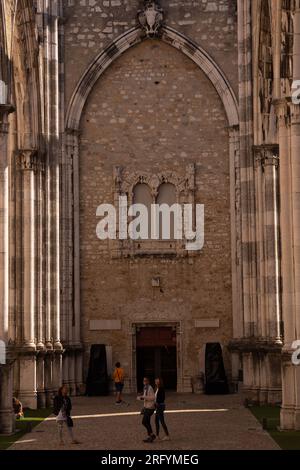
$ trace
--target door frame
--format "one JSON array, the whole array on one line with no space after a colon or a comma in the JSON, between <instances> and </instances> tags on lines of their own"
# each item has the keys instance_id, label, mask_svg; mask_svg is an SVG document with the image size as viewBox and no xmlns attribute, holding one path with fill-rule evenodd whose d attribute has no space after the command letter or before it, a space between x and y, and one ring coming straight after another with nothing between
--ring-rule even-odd
<instances>
[{"instance_id":1,"label":"door frame","mask_svg":"<svg viewBox=\"0 0 300 470\"><path fill-rule=\"evenodd\" d=\"M173 328L176 333L176 345L177 367L177 392L183 391L183 365L182 342L182 326L180 321L170 322L153 321L151 322L133 322L131 325L132 338L131 345L131 391L136 394L137 390L137 350L136 343L137 333L140 328L159 327L169 327Z\"/></svg>"}]
</instances>

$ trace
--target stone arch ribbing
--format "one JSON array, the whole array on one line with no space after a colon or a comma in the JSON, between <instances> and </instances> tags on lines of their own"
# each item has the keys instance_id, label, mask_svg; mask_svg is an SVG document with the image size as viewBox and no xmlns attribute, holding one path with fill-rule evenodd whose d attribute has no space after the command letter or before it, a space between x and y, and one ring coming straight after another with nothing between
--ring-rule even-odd
<instances>
[{"instance_id":1,"label":"stone arch ribbing","mask_svg":"<svg viewBox=\"0 0 300 470\"><path fill-rule=\"evenodd\" d=\"M66 123L66 131L78 131L79 129L82 112L87 99L97 81L104 72L112 63L116 59L131 47L141 42L143 38L139 27L135 27L120 36L116 39L95 58L85 71L78 84L71 98L67 114ZM228 123L230 127L239 125L238 104L235 95L227 79L222 71L209 54L194 42L182 34L172 28L166 26L162 28L160 39L164 42L183 52L187 56L193 60L210 80L218 93L221 99L226 112Z\"/></svg>"}]
</instances>

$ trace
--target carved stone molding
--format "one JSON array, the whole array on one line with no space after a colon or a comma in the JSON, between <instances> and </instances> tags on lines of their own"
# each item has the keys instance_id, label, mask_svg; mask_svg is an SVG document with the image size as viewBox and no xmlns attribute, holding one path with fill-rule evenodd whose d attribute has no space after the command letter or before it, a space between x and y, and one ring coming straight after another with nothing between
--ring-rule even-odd
<instances>
[{"instance_id":1,"label":"carved stone molding","mask_svg":"<svg viewBox=\"0 0 300 470\"><path fill-rule=\"evenodd\" d=\"M300 122L300 105L298 104L290 103L290 108L291 124L299 124Z\"/></svg>"},{"instance_id":2,"label":"carved stone molding","mask_svg":"<svg viewBox=\"0 0 300 470\"><path fill-rule=\"evenodd\" d=\"M287 99L283 98L284 99L278 99L273 101L273 103L276 115L279 121L285 121L287 125L288 124L289 118L289 107Z\"/></svg>"},{"instance_id":3,"label":"carved stone molding","mask_svg":"<svg viewBox=\"0 0 300 470\"><path fill-rule=\"evenodd\" d=\"M7 123L8 115L13 112L14 112L15 108L11 105L5 104L0 104L0 133L7 133L8 131L8 121Z\"/></svg>"},{"instance_id":4,"label":"carved stone molding","mask_svg":"<svg viewBox=\"0 0 300 470\"><path fill-rule=\"evenodd\" d=\"M157 37L163 24L164 15L162 7L161 9L156 1L145 1L144 9L138 13L138 20L139 24L147 36L152 37Z\"/></svg>"},{"instance_id":5,"label":"carved stone molding","mask_svg":"<svg viewBox=\"0 0 300 470\"><path fill-rule=\"evenodd\" d=\"M156 198L160 186L165 183L169 183L175 186L177 195L183 194L187 195L195 191L195 164L190 164L186 166L185 176L183 176L171 171L162 172L157 174L153 174L146 172L130 172L120 166L114 168L114 180L116 192L120 194L132 194L135 186L139 184L146 184L149 186L152 196Z\"/></svg>"},{"instance_id":6,"label":"carved stone molding","mask_svg":"<svg viewBox=\"0 0 300 470\"><path fill-rule=\"evenodd\" d=\"M279 145L275 144L265 144L267 145L255 146L253 147L255 160L255 167L257 168L262 167L264 170L266 166L274 166L278 169L280 161L279 152Z\"/></svg>"},{"instance_id":7,"label":"carved stone molding","mask_svg":"<svg viewBox=\"0 0 300 470\"><path fill-rule=\"evenodd\" d=\"M17 158L17 162L18 168L22 171L32 171L36 172L40 171L44 171L44 161L43 154L39 153L36 149L22 149L24 150L19 150Z\"/></svg>"},{"instance_id":8,"label":"carved stone molding","mask_svg":"<svg viewBox=\"0 0 300 470\"><path fill-rule=\"evenodd\" d=\"M273 102L275 111L278 119L280 121L284 121L286 125L287 126L300 123L300 105L298 104L294 104L290 99L284 98L282 99L274 100Z\"/></svg>"}]
</instances>

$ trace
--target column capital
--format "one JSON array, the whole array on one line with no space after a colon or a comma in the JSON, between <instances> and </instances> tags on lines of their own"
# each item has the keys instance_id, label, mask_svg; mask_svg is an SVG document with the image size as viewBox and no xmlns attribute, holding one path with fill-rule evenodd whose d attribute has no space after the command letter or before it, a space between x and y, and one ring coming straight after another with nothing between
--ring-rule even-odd
<instances>
[{"instance_id":1,"label":"column capital","mask_svg":"<svg viewBox=\"0 0 300 470\"><path fill-rule=\"evenodd\" d=\"M20 170L23 171L33 171L35 172L44 170L44 161L43 154L41 153L36 149L20 149L17 153L17 164Z\"/></svg>"},{"instance_id":2,"label":"column capital","mask_svg":"<svg viewBox=\"0 0 300 470\"><path fill-rule=\"evenodd\" d=\"M278 169L280 161L279 152L279 144L261 144L263 145L253 146L255 166L258 169L261 165L264 170L268 166L274 166Z\"/></svg>"},{"instance_id":3,"label":"column capital","mask_svg":"<svg viewBox=\"0 0 300 470\"><path fill-rule=\"evenodd\" d=\"M300 105L298 104L293 103L290 98L281 98L283 99L274 100L273 103L277 117L280 120L285 120L286 125L295 124L299 124L300 122Z\"/></svg>"},{"instance_id":4,"label":"column capital","mask_svg":"<svg viewBox=\"0 0 300 470\"><path fill-rule=\"evenodd\" d=\"M8 104L0 104L0 133L7 133L8 131L8 124L7 119L9 114L15 111L15 109L12 105Z\"/></svg>"},{"instance_id":5,"label":"column capital","mask_svg":"<svg viewBox=\"0 0 300 470\"><path fill-rule=\"evenodd\" d=\"M290 103L290 110L291 124L300 124L300 105L298 104Z\"/></svg>"},{"instance_id":6,"label":"column capital","mask_svg":"<svg viewBox=\"0 0 300 470\"><path fill-rule=\"evenodd\" d=\"M288 99L284 98L279 99L273 100L274 109L278 119L281 120L288 120L289 118L289 104Z\"/></svg>"}]
</instances>

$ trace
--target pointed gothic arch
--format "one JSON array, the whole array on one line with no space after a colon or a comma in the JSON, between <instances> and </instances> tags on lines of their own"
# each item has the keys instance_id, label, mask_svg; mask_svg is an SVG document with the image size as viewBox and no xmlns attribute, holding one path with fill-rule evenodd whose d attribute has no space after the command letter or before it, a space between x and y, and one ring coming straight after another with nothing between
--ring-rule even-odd
<instances>
[{"instance_id":1,"label":"pointed gothic arch","mask_svg":"<svg viewBox=\"0 0 300 470\"><path fill-rule=\"evenodd\" d=\"M81 78L71 98L66 119L66 130L70 132L79 130L81 115L87 99L94 86L100 77L109 66L128 49L142 42L143 38L141 34L141 30L138 26L128 31L120 36L98 55L88 67ZM229 126L231 127L239 125L239 116L237 99L231 86L225 75L210 55L203 49L193 41L171 27L165 26L161 29L160 39L183 53L196 63L212 83L221 99L225 110Z\"/></svg>"},{"instance_id":2,"label":"pointed gothic arch","mask_svg":"<svg viewBox=\"0 0 300 470\"><path fill-rule=\"evenodd\" d=\"M73 258L65 262L68 267L69 289L69 298L73 298L75 328L80 332L81 314L81 291L79 287L81 282L80 269L80 203L79 199L80 189L79 167L80 153L80 124L85 105L89 96L97 82L102 75L115 60L132 47L141 43L145 37L138 26L122 34L97 56L86 69L76 87L70 100L66 116L65 129L65 147L66 157L71 164L65 167L65 177L68 182L69 189L64 195L66 206L74 209L65 216L69 227L66 253L70 253L70 246L72 246ZM239 240L240 240L240 209L236 202L235 184L239 185L240 178L237 167L240 156L239 139L239 105L234 92L226 76L211 56L197 44L183 34L168 26L163 26L160 30L159 39L158 39L180 51L193 61L210 81L220 98L227 120L229 137L230 197L232 225L232 281L233 291L241 289L239 282L239 269L237 260L241 259ZM233 323L237 324L240 313L238 301L233 307ZM179 387L183 387L182 382L182 373L180 368L178 379ZM73 286L79 286L74 290Z\"/></svg>"}]
</instances>

